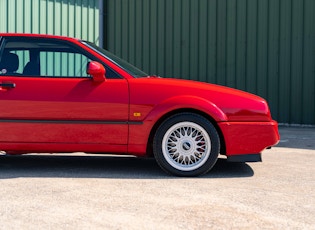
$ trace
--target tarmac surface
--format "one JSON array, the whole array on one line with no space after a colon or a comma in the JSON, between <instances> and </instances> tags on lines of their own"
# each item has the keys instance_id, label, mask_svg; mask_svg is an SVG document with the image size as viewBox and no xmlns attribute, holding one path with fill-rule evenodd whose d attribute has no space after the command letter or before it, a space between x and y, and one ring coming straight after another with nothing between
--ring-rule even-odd
<instances>
[{"instance_id":1,"label":"tarmac surface","mask_svg":"<svg viewBox=\"0 0 315 230\"><path fill-rule=\"evenodd\" d=\"M315 128L280 127L281 140L279 146L263 151L263 163L229 163L224 159L219 159L213 170L208 174L198 178L179 178L166 175L152 159L141 159L132 157L96 156L84 155L80 153L69 155L44 155L32 154L20 156L0 156L0 229L192 229L315 229Z\"/></svg>"}]
</instances>

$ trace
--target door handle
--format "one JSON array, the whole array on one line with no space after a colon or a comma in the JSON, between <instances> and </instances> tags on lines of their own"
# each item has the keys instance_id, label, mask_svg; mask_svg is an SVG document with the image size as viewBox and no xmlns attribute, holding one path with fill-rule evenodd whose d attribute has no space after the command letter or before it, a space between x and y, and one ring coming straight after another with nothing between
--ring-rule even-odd
<instances>
[{"instance_id":1,"label":"door handle","mask_svg":"<svg viewBox=\"0 0 315 230\"><path fill-rule=\"evenodd\" d=\"M16 84L15 83L7 82L1 82L0 85L0 87L5 89L14 88L16 87Z\"/></svg>"}]
</instances>

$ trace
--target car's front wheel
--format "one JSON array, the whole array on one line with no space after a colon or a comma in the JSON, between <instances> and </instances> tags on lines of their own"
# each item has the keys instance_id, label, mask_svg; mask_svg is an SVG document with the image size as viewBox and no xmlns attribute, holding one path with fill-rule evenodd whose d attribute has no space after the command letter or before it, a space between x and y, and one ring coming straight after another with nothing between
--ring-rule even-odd
<instances>
[{"instance_id":1,"label":"car's front wheel","mask_svg":"<svg viewBox=\"0 0 315 230\"><path fill-rule=\"evenodd\" d=\"M179 176L196 176L207 173L214 165L217 160L220 148L220 141L218 133L214 126L206 119L198 114L190 113L181 113L170 117L160 125L154 137L153 148L154 155L156 160L162 169L169 173Z\"/></svg>"}]
</instances>

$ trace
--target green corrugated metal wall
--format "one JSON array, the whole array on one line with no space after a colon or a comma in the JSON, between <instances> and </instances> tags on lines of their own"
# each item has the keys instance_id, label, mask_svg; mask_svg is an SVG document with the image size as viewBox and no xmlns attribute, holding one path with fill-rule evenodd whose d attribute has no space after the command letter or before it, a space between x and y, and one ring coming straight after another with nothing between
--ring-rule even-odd
<instances>
[{"instance_id":1,"label":"green corrugated metal wall","mask_svg":"<svg viewBox=\"0 0 315 230\"><path fill-rule=\"evenodd\" d=\"M100 7L99 0L0 0L0 32L12 32L35 33L61 35L80 38L98 43L100 38L99 29L99 18L100 14L99 5Z\"/></svg>"},{"instance_id":2,"label":"green corrugated metal wall","mask_svg":"<svg viewBox=\"0 0 315 230\"><path fill-rule=\"evenodd\" d=\"M315 0L310 0L107 0L107 29L108 49L146 71L160 76L193 79L225 85L244 90L260 95L268 100L274 117L281 123L300 124L315 124Z\"/></svg>"},{"instance_id":3,"label":"green corrugated metal wall","mask_svg":"<svg viewBox=\"0 0 315 230\"><path fill-rule=\"evenodd\" d=\"M315 124L315 15L315 0L103 0L105 9L106 46L113 52L148 72L166 77L171 77L193 79L225 85L244 90L260 95L268 100L274 117L281 123L302 124ZM0 32L20 32L45 33L78 37L99 43L101 32L99 22L101 0L0 0Z\"/></svg>"}]
</instances>

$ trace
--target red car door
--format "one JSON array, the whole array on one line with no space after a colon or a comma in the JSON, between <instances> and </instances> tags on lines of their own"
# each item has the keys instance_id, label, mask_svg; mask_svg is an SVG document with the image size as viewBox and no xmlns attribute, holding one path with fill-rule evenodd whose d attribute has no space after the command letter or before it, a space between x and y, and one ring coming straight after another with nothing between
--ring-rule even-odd
<instances>
[{"instance_id":1,"label":"red car door","mask_svg":"<svg viewBox=\"0 0 315 230\"><path fill-rule=\"evenodd\" d=\"M23 50L19 51L19 42L14 41L5 51L19 57L19 64L14 71L8 67L0 66L2 73L0 77L0 143L24 143L27 148L33 144L41 144L45 143L53 145L62 143L66 145L88 144L114 147L109 151L115 151L115 146L126 146L128 135L128 106L129 100L128 83L124 78L108 79L103 82L95 82L90 76L81 76L85 70L88 57L80 57L81 54L59 44L59 49L52 49L53 43L47 48L39 48L33 49L35 45L33 41L27 44L23 43ZM32 62L37 63L38 74L25 74L26 66ZM77 69L83 69L82 73L76 73ZM30 50L26 50L29 44ZM21 59L27 60L21 63ZM82 149L83 152L90 149ZM1 62L5 61L3 56ZM32 70L37 69L33 66Z\"/></svg>"},{"instance_id":2,"label":"red car door","mask_svg":"<svg viewBox=\"0 0 315 230\"><path fill-rule=\"evenodd\" d=\"M1 77L0 84L0 123L0 132L4 135L0 135L1 142L35 142L96 143L125 144L127 143L128 100L128 88L126 80L108 80L102 83L96 83L89 79L69 79L39 78Z\"/></svg>"}]
</instances>

